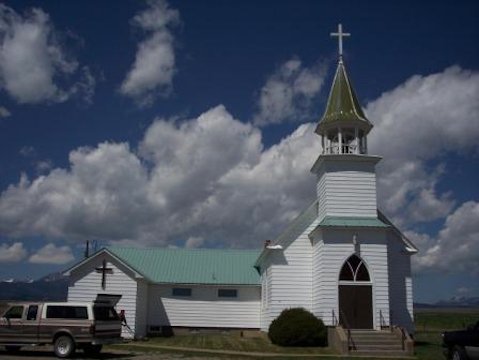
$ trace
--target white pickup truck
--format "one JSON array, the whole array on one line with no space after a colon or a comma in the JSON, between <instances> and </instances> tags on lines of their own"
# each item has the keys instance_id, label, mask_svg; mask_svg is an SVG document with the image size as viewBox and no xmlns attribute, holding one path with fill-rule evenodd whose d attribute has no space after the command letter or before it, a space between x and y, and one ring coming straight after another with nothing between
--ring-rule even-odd
<instances>
[{"instance_id":1,"label":"white pickup truck","mask_svg":"<svg viewBox=\"0 0 479 360\"><path fill-rule=\"evenodd\" d=\"M77 348L82 350L89 355L94 355L100 352L103 344L109 344L122 342L121 333L121 321L114 308L120 297L107 295L98 295L97 299L91 303L67 302L22 302L10 303L6 311L0 318L0 345L5 346L6 350L11 352L20 350L22 346L53 344L55 355L61 358L70 357Z\"/></svg>"}]
</instances>

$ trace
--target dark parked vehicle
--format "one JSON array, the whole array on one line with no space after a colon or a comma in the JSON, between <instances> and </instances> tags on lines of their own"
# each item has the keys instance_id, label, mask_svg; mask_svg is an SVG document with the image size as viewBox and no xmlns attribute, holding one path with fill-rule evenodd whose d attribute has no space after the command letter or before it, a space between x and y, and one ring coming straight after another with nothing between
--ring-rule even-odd
<instances>
[{"instance_id":1,"label":"dark parked vehicle","mask_svg":"<svg viewBox=\"0 0 479 360\"><path fill-rule=\"evenodd\" d=\"M443 347L447 348L443 351L448 359L457 360L479 360L479 321L474 325L469 325L466 330L448 331L443 333Z\"/></svg>"},{"instance_id":2,"label":"dark parked vehicle","mask_svg":"<svg viewBox=\"0 0 479 360\"><path fill-rule=\"evenodd\" d=\"M20 350L21 346L53 344L55 354L61 358L70 357L77 348L82 349L88 355L98 354L101 350L103 344L108 344L122 342L121 333L122 326L121 321L114 308L119 297L99 295L93 303L67 302L21 302L11 303L6 311L0 318L0 345L5 346L6 350L11 352Z\"/></svg>"}]
</instances>

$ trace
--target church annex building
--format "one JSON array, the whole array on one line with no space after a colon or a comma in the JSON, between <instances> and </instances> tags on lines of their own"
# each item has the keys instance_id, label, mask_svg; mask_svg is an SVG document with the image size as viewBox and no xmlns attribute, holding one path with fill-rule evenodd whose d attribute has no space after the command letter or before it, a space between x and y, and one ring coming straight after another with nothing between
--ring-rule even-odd
<instances>
[{"instance_id":1,"label":"church annex building","mask_svg":"<svg viewBox=\"0 0 479 360\"><path fill-rule=\"evenodd\" d=\"M259 250L189 249L171 249L163 248L147 249L107 247L78 263L66 272L70 277L68 301L91 301L99 294L123 295L116 308L124 311L132 333L124 332L125 337L138 337L161 332L164 327L183 328L257 329L267 331L270 324L285 308L302 307L312 312L328 326L345 325L349 328L378 330L385 326L396 325L413 332L413 307L411 265L411 256L418 250L377 208L375 166L382 158L368 154L367 137L373 126L364 114L348 77L342 57L341 26L337 35L340 40L340 56L324 114L316 129L323 150L310 170L316 177L317 198L274 240L267 243Z\"/></svg>"}]
</instances>

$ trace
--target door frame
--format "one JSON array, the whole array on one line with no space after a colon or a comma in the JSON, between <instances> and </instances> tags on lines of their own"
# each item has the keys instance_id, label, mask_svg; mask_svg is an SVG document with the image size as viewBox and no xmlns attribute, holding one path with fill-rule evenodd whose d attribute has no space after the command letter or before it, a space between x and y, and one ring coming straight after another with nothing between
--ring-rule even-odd
<instances>
[{"instance_id":1,"label":"door frame","mask_svg":"<svg viewBox=\"0 0 479 360\"><path fill-rule=\"evenodd\" d=\"M340 323L341 316L340 297L340 286L358 286L356 287L366 286L370 287L371 291L371 327L369 328L359 328L351 327L351 329L365 329L369 330L376 329L375 322L375 311L374 290L374 286L373 282L360 282L344 281L340 281L338 282L337 291L337 296L338 302L337 301L338 311L338 323Z\"/></svg>"},{"instance_id":2,"label":"door frame","mask_svg":"<svg viewBox=\"0 0 479 360\"><path fill-rule=\"evenodd\" d=\"M349 253L344 259L343 257L341 264L337 273L336 290L337 299L336 302L336 309L338 313L338 317L337 320L339 325L340 314L339 297L339 286L342 285L367 286L371 286L371 300L372 322L372 329L377 329L376 322L376 307L375 286L374 275L365 259L357 252ZM358 257L362 262L366 268L369 276L369 281L359 281L339 280L342 269L350 258L354 255Z\"/></svg>"}]
</instances>

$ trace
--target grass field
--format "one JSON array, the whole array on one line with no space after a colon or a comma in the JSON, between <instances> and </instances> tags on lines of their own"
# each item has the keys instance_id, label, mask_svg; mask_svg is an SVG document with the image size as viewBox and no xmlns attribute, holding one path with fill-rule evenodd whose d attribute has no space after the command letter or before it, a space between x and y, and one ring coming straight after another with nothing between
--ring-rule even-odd
<instances>
[{"instance_id":1,"label":"grass field","mask_svg":"<svg viewBox=\"0 0 479 360\"><path fill-rule=\"evenodd\" d=\"M417 358L423 360L430 360L445 359L442 352L441 341L441 333L447 330L451 330L460 329L479 320L479 309L430 309L426 310L417 310L415 316L416 333L415 338L415 349Z\"/></svg>"},{"instance_id":2,"label":"grass field","mask_svg":"<svg viewBox=\"0 0 479 360\"><path fill-rule=\"evenodd\" d=\"M195 334L191 335L176 336L167 338L155 338L150 340L149 343L159 345L178 347L183 347L203 349L226 350L248 352L286 353L323 354L332 354L332 350L326 347L307 347L301 348L281 347L273 344L265 337L242 338L238 335L218 334Z\"/></svg>"},{"instance_id":3,"label":"grass field","mask_svg":"<svg viewBox=\"0 0 479 360\"><path fill-rule=\"evenodd\" d=\"M243 338L237 335L219 334L194 334L192 335L177 336L166 338L153 338L146 342L138 343L143 347L139 348L132 346L132 350L143 350L158 351L154 346L166 346L196 349L226 350L231 351L277 353L296 355L297 354L316 354L318 359L325 358L332 359L327 356L333 353L329 348L286 348L277 346L270 343L267 337ZM460 329L479 320L479 309L445 309L423 310L416 310L415 320L416 328L415 340L416 342L415 349L417 360L439 360L444 359L441 343L441 333L446 330ZM215 354L215 358L237 358L236 356ZM197 356L211 357L211 355L198 353ZM287 359L287 355L281 359Z\"/></svg>"}]
</instances>

